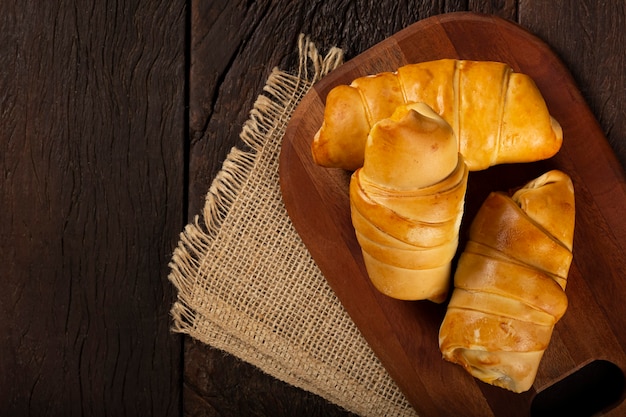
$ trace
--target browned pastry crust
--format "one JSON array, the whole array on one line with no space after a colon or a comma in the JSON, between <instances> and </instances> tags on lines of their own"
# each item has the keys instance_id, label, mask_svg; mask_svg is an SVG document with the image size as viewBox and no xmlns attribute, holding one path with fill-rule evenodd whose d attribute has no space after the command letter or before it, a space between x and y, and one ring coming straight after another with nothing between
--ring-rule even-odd
<instances>
[{"instance_id":1,"label":"browned pastry crust","mask_svg":"<svg viewBox=\"0 0 626 417\"><path fill-rule=\"evenodd\" d=\"M468 174L467 167L458 151L455 137L450 126L427 106L423 104L409 111L401 109L390 118L381 121L371 130L365 152L364 166L353 173L350 185L350 197L353 223L370 279L376 288L391 297L410 300L427 299L440 303L446 298L450 284L450 263L456 251Z\"/></svg>"},{"instance_id":2,"label":"browned pastry crust","mask_svg":"<svg viewBox=\"0 0 626 417\"><path fill-rule=\"evenodd\" d=\"M515 73L506 63L445 59L402 66L395 72L385 72L356 79L349 85L337 86L327 94L323 123L312 143L313 161L322 166L355 170L363 165L365 145L370 128L380 120L391 116L399 105L411 103L425 103L451 125L458 138L458 148L470 170L481 170L497 164L535 161L551 157L560 149L562 142L562 131L558 122L550 116L545 101L531 78L525 74Z\"/></svg>"},{"instance_id":3,"label":"browned pastry crust","mask_svg":"<svg viewBox=\"0 0 626 417\"><path fill-rule=\"evenodd\" d=\"M567 298L564 291L572 258L575 210L573 185L569 177L560 171L553 170L530 182L511 197L503 193L491 193L480 209L470 228L469 241L460 258L454 278L454 290L439 332L439 343L444 359L460 364L470 373L482 381L517 392L527 391L534 381L541 358L550 341L554 326L567 310Z\"/></svg>"}]
</instances>

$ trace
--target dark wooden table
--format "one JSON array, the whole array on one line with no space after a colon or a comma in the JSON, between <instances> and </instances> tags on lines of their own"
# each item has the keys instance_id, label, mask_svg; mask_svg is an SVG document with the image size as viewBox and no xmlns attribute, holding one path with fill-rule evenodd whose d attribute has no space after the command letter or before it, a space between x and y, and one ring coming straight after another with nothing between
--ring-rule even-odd
<instances>
[{"instance_id":1,"label":"dark wooden table","mask_svg":"<svg viewBox=\"0 0 626 417\"><path fill-rule=\"evenodd\" d=\"M231 147L239 144L239 132L272 67L294 68L297 61L297 36L308 33L322 51L338 45L349 59L411 23L436 14L467 10L494 14L515 21L547 42L568 66L621 162L626 165L625 87L626 49L626 7L623 0L559 2L533 0L469 1L243 1L128 0L119 2L9 1L0 2L0 175L0 202L3 209L0 234L0 416L140 415L145 416L237 416L348 415L320 398L281 383L230 356L170 331L169 310L176 294L167 278L171 253L187 220L201 211L205 193Z\"/></svg>"}]
</instances>

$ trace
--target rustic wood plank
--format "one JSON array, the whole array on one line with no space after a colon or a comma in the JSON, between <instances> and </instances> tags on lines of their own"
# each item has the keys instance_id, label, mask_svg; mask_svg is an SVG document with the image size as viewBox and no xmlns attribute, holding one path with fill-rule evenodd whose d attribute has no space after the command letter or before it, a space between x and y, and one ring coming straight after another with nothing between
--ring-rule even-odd
<instances>
[{"instance_id":1,"label":"rustic wood plank","mask_svg":"<svg viewBox=\"0 0 626 417\"><path fill-rule=\"evenodd\" d=\"M491 0L487 1L483 0L469 0L469 6L468 10L478 13L491 14L513 21L517 20L518 5L519 1L517 0Z\"/></svg>"},{"instance_id":2,"label":"rustic wood plank","mask_svg":"<svg viewBox=\"0 0 626 417\"><path fill-rule=\"evenodd\" d=\"M296 41L300 32L309 35L318 45L322 54L331 46L341 46L348 60L414 22L436 14L480 8L480 12L497 14L508 19L516 16L516 1L496 2L440 1L397 1L391 2L328 0L313 3L304 1L267 0L251 3L240 1L192 2L190 90L190 152L189 217L198 215L203 207L205 194L231 147L240 144L238 135L263 84L274 65L284 69L296 68ZM185 367L184 402L186 415L234 416L243 414L264 415L328 415L342 412L327 406L325 400L318 398L316 405L309 408L310 394L285 386L281 394L271 394L285 398L286 409L277 410L267 396L266 381L256 369L233 359L219 351L185 338ZM235 385L254 400L253 404L244 402L241 395L225 395L222 387Z\"/></svg>"},{"instance_id":3,"label":"rustic wood plank","mask_svg":"<svg viewBox=\"0 0 626 417\"><path fill-rule=\"evenodd\" d=\"M305 392L267 375L250 365L222 352L209 349L198 341L190 340L185 346L185 382L183 388L184 416L269 416L276 417L307 416L320 416L335 417L352 415L311 393Z\"/></svg>"},{"instance_id":4,"label":"rustic wood plank","mask_svg":"<svg viewBox=\"0 0 626 417\"><path fill-rule=\"evenodd\" d=\"M175 294L167 279L168 263L184 221L184 159L185 1L125 1L113 3L5 1L0 6L2 33L0 88L0 199L4 211L0 227L0 277L3 289L0 299L0 415L121 415L180 416L181 338L171 333L169 310Z\"/></svg>"},{"instance_id":5,"label":"rustic wood plank","mask_svg":"<svg viewBox=\"0 0 626 417\"><path fill-rule=\"evenodd\" d=\"M592 361L602 359L610 361L623 372L626 368L626 321L621 313L626 290L621 274L625 268L624 259L626 230L622 210L626 203L625 175L601 130L565 67L545 44L524 30L505 21L474 15L463 14L443 16L420 22L359 56L321 81L303 100L286 132L281 159L281 184L286 207L294 224L318 265L371 346L420 414L429 416L466 415L529 415L533 394ZM347 175L342 171L325 169L315 165L311 157L311 141L322 120L325 96L332 87L366 74L391 70L411 62L438 59L443 56L470 59L504 61L533 78L542 92L553 116L562 124L565 139L560 152L553 158L538 163L505 165L470 174L459 248L463 248L467 235L466 228L489 191L512 189L551 169L559 169L571 175L576 191L577 207L575 251L567 292L569 301L568 311L553 333L561 339L559 345L565 352L550 350L543 362L551 368L549 372L540 371L532 389L521 395L480 384L461 369L443 361L435 338L446 305L401 302L384 296L370 285L350 219ZM623 415L626 404L621 404L608 415Z\"/></svg>"},{"instance_id":6,"label":"rustic wood plank","mask_svg":"<svg viewBox=\"0 0 626 417\"><path fill-rule=\"evenodd\" d=\"M610 0L599 3L592 0L576 1L566 6L553 2L521 0L519 10L519 22L549 44L569 68L586 100L602 127L605 134L615 151L622 164L626 167L626 107L624 103L626 95L626 79L624 75L626 67L626 30L626 3L621 0Z\"/></svg>"},{"instance_id":7,"label":"rustic wood plank","mask_svg":"<svg viewBox=\"0 0 626 417\"><path fill-rule=\"evenodd\" d=\"M310 36L321 48L340 47L348 60L416 21L436 14L466 10L492 14L513 20L517 14L517 0L484 2L447 0L443 2L434 0L415 2L406 0L388 3L368 0L356 2L341 0L326 0L313 5L303 1L267 0L254 2L218 0L213 2L192 1L189 90L190 182L189 213L192 217L200 212L209 186L231 147L240 144L238 136L252 106L272 68L276 66L285 69L294 68L297 63L296 42L300 32Z\"/></svg>"},{"instance_id":8,"label":"rustic wood plank","mask_svg":"<svg viewBox=\"0 0 626 417\"><path fill-rule=\"evenodd\" d=\"M283 69L295 68L297 64L297 39L300 32L308 35L322 48L337 46L343 49L347 60L415 21L444 11L440 1L409 1L391 2L361 1L327 0L313 4L305 1L268 0L253 2L220 0L215 2L192 1L190 91L190 178L189 213L192 217L201 211L206 192L231 147L240 144L238 137L242 126L273 67L277 66ZM458 9L447 7L445 11L455 11Z\"/></svg>"}]
</instances>

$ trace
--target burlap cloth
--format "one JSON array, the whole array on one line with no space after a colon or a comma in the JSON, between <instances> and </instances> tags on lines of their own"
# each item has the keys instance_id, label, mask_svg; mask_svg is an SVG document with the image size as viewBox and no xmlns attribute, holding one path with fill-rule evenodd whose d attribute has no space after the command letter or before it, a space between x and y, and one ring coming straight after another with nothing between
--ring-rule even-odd
<instances>
[{"instance_id":1,"label":"burlap cloth","mask_svg":"<svg viewBox=\"0 0 626 417\"><path fill-rule=\"evenodd\" d=\"M172 309L174 331L187 334L200 341L229 353L288 383L316 394L354 413L365 416L415 416L414 411L374 354L326 282L291 223L283 204L279 185L278 162L282 138L291 115L299 101L315 81L343 62L342 51L333 47L325 57L320 56L313 42L302 36L299 40L300 64L296 74L274 69L241 132L241 137L251 150L232 149L208 191L203 213L184 229L172 259L169 278L179 292Z\"/></svg>"}]
</instances>

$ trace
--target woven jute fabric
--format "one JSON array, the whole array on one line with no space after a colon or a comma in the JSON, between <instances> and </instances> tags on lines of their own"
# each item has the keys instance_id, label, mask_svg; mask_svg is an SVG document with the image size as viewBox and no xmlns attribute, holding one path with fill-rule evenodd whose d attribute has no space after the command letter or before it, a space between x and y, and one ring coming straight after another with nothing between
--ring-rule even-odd
<instances>
[{"instance_id":1,"label":"woven jute fabric","mask_svg":"<svg viewBox=\"0 0 626 417\"><path fill-rule=\"evenodd\" d=\"M172 308L174 331L187 334L204 343L227 352L290 384L314 393L354 413L365 416L415 416L414 411L368 345L319 270L293 226L283 205L279 184L279 156L282 139L291 115L301 99L318 79L343 62L342 50L332 47L324 57L307 37L301 36L299 40L300 64L297 70L290 72L274 69L241 131L241 137L249 149L233 148L208 191L203 213L184 229L171 261L169 278L177 290L177 299Z\"/></svg>"}]
</instances>

